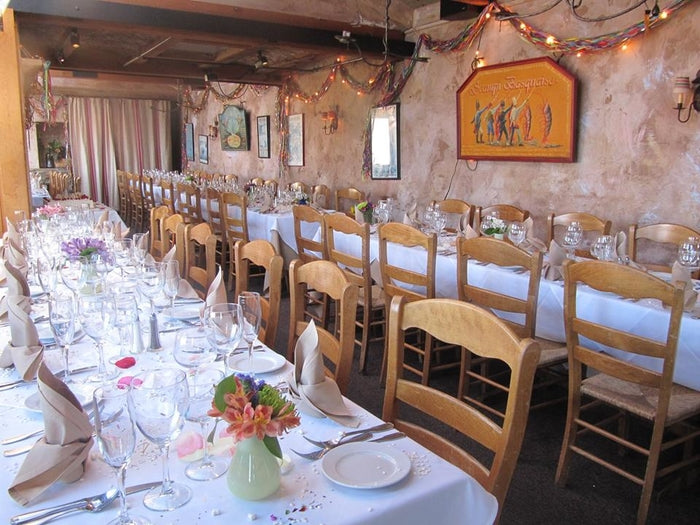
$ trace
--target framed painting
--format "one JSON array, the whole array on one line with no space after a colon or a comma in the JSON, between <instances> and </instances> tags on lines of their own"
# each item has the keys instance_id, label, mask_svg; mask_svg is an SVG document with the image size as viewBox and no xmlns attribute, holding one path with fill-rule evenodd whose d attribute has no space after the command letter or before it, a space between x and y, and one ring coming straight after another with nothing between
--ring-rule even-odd
<instances>
[{"instance_id":1,"label":"framed painting","mask_svg":"<svg viewBox=\"0 0 700 525\"><path fill-rule=\"evenodd\" d=\"M193 123L185 123L185 147L186 157L188 161L195 161L194 144L194 127Z\"/></svg>"},{"instance_id":2,"label":"framed painting","mask_svg":"<svg viewBox=\"0 0 700 525\"><path fill-rule=\"evenodd\" d=\"M574 76L548 57L538 58L477 68L457 91L458 158L470 160L488 160L558 162L575 162L575 154L577 121L576 114L577 81Z\"/></svg>"},{"instance_id":3,"label":"framed painting","mask_svg":"<svg viewBox=\"0 0 700 525\"><path fill-rule=\"evenodd\" d=\"M371 179L399 179L399 109L398 104L387 105L387 106L372 108L370 112L371 154Z\"/></svg>"},{"instance_id":4,"label":"framed painting","mask_svg":"<svg viewBox=\"0 0 700 525\"><path fill-rule=\"evenodd\" d=\"M199 162L203 164L208 164L208 135L199 135Z\"/></svg>"},{"instance_id":5,"label":"framed painting","mask_svg":"<svg viewBox=\"0 0 700 525\"><path fill-rule=\"evenodd\" d=\"M250 147L249 140L247 115L244 109L241 107L229 105L224 107L224 111L219 116L219 133L221 140L221 148L225 151L248 151Z\"/></svg>"},{"instance_id":6,"label":"framed painting","mask_svg":"<svg viewBox=\"0 0 700 525\"><path fill-rule=\"evenodd\" d=\"M295 114L293 115L289 115L288 120L289 129L288 138L288 151L289 155L288 160L288 166L304 166L304 139L303 118L303 114Z\"/></svg>"},{"instance_id":7,"label":"framed painting","mask_svg":"<svg viewBox=\"0 0 700 525\"><path fill-rule=\"evenodd\" d=\"M270 132L269 128L270 116L257 116L257 129L258 151L258 158L270 158Z\"/></svg>"}]
</instances>

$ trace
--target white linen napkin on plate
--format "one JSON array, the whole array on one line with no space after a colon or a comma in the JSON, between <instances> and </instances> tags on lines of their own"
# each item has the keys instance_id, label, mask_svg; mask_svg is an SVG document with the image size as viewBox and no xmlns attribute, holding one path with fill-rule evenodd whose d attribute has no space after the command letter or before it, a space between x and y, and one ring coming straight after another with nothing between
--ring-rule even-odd
<instances>
[{"instance_id":1,"label":"white linen napkin on plate","mask_svg":"<svg viewBox=\"0 0 700 525\"><path fill-rule=\"evenodd\" d=\"M196 291L189 282L185 278L181 278L179 282L178 288L177 297L191 299L198 299L199 297ZM177 246L174 245L162 258L162 262L167 262L175 259L176 249L177 251Z\"/></svg>"},{"instance_id":2,"label":"white linen napkin on plate","mask_svg":"<svg viewBox=\"0 0 700 525\"><path fill-rule=\"evenodd\" d=\"M228 298L225 284L223 280L223 273L220 267L216 276L209 287L205 301L204 308L218 304L226 303L228 302Z\"/></svg>"},{"instance_id":3,"label":"white linen napkin on plate","mask_svg":"<svg viewBox=\"0 0 700 525\"><path fill-rule=\"evenodd\" d=\"M342 395L335 381L326 375L323 360L323 356L318 346L318 334L315 324L312 319L297 341L294 352L294 370L289 380L290 391L299 410L307 414L317 417L325 416L342 425L356 428L359 424L359 419L351 413L344 403Z\"/></svg>"},{"instance_id":4,"label":"white linen napkin on plate","mask_svg":"<svg viewBox=\"0 0 700 525\"><path fill-rule=\"evenodd\" d=\"M543 264L542 273L545 279L557 281L558 280L563 280L562 266L567 257L566 251L553 240L551 240L547 261Z\"/></svg>"},{"instance_id":5,"label":"white linen napkin on plate","mask_svg":"<svg viewBox=\"0 0 700 525\"><path fill-rule=\"evenodd\" d=\"M0 318L5 317L8 311L8 299L14 297L19 297L18 304L25 312L29 313L31 309L30 288L24 275L8 261L4 261L0 266L3 270L6 276L7 294L0 299Z\"/></svg>"},{"instance_id":6,"label":"white linen napkin on plate","mask_svg":"<svg viewBox=\"0 0 700 525\"><path fill-rule=\"evenodd\" d=\"M10 325L11 339L7 344L0 355L0 367L6 368L14 364L21 377L26 381L32 380L35 376L43 357L43 347L40 342L36 328L28 313L23 308L24 296L13 296L7 298L8 312L8 320Z\"/></svg>"}]
</instances>

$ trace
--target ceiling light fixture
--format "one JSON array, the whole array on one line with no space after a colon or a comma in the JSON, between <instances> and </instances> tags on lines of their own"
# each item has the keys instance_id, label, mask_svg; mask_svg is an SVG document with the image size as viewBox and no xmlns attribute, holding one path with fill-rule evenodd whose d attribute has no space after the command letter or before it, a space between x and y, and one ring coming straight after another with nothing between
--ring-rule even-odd
<instances>
[{"instance_id":1,"label":"ceiling light fixture","mask_svg":"<svg viewBox=\"0 0 700 525\"><path fill-rule=\"evenodd\" d=\"M79 34L77 29L73 29L70 34L70 40L71 46L75 49L79 48L80 46L80 39Z\"/></svg>"},{"instance_id":2,"label":"ceiling light fixture","mask_svg":"<svg viewBox=\"0 0 700 525\"><path fill-rule=\"evenodd\" d=\"M56 54L56 60L61 64L63 64L65 62L65 58L64 54L62 50L58 50Z\"/></svg>"},{"instance_id":3,"label":"ceiling light fixture","mask_svg":"<svg viewBox=\"0 0 700 525\"><path fill-rule=\"evenodd\" d=\"M266 56L262 54L262 50L259 50L257 56L257 60L254 65L254 66L256 70L268 66L269 62Z\"/></svg>"}]
</instances>

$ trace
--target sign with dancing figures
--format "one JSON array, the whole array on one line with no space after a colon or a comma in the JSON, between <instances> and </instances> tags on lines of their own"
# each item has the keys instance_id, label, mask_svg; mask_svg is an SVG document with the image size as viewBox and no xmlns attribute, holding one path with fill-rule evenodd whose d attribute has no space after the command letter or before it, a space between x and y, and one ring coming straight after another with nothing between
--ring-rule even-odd
<instances>
[{"instance_id":1,"label":"sign with dancing figures","mask_svg":"<svg viewBox=\"0 0 700 525\"><path fill-rule=\"evenodd\" d=\"M457 92L458 134L458 155L460 159L524 161L575 162L576 110L576 78L548 57L540 58L476 68Z\"/></svg>"}]
</instances>

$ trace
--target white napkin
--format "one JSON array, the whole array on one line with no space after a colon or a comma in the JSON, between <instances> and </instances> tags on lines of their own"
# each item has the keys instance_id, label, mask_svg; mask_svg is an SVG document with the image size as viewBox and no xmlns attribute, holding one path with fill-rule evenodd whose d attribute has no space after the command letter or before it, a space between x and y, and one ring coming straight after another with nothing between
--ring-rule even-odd
<instances>
[{"instance_id":1,"label":"white napkin","mask_svg":"<svg viewBox=\"0 0 700 525\"><path fill-rule=\"evenodd\" d=\"M21 246L21 237L14 223L8 218L6 218L6 229L5 236L6 240L12 241L16 246Z\"/></svg>"},{"instance_id":2,"label":"white napkin","mask_svg":"<svg viewBox=\"0 0 700 525\"><path fill-rule=\"evenodd\" d=\"M545 243L534 235L534 223L532 218L528 217L524 222L526 230L526 238L521 245L522 248L527 250L528 249L540 251L544 252L547 248Z\"/></svg>"},{"instance_id":3,"label":"white napkin","mask_svg":"<svg viewBox=\"0 0 700 525\"><path fill-rule=\"evenodd\" d=\"M359 424L359 419L351 413L344 403L342 395L335 381L331 378L326 376L322 353L318 347L318 334L315 324L312 319L297 341L294 352L294 370L289 381L290 390L300 411L319 417L325 416L342 425L356 428Z\"/></svg>"},{"instance_id":4,"label":"white napkin","mask_svg":"<svg viewBox=\"0 0 700 525\"><path fill-rule=\"evenodd\" d=\"M403 223L412 226L414 226L417 220L417 204L414 200L406 209L403 220Z\"/></svg>"},{"instance_id":5,"label":"white napkin","mask_svg":"<svg viewBox=\"0 0 700 525\"><path fill-rule=\"evenodd\" d=\"M616 254L618 258L623 258L627 256L627 237L624 231L620 231L615 235L614 240L615 245L616 249Z\"/></svg>"},{"instance_id":6,"label":"white napkin","mask_svg":"<svg viewBox=\"0 0 700 525\"><path fill-rule=\"evenodd\" d=\"M19 296L13 296L7 298L8 312L8 321L10 325L11 339L0 355L0 367L8 367L14 364L18 372L25 381L33 380L43 357L43 347L40 343L36 328L28 313L24 311L22 302L27 298Z\"/></svg>"},{"instance_id":7,"label":"white napkin","mask_svg":"<svg viewBox=\"0 0 700 525\"><path fill-rule=\"evenodd\" d=\"M323 193L319 192L318 193L314 193L312 194L311 203L317 207L324 209L326 208L328 204L326 201L326 197Z\"/></svg>"},{"instance_id":8,"label":"white napkin","mask_svg":"<svg viewBox=\"0 0 700 525\"><path fill-rule=\"evenodd\" d=\"M194 299L200 298L196 291L189 282L185 278L181 278L179 282L177 297L183 298ZM162 258L162 262L167 262L175 259L176 252L178 247L174 245Z\"/></svg>"},{"instance_id":9,"label":"white napkin","mask_svg":"<svg viewBox=\"0 0 700 525\"><path fill-rule=\"evenodd\" d=\"M219 268L216 277L212 282L208 290L204 307L212 306L218 304L227 303L228 301L227 293L225 284L223 280L223 273L220 267Z\"/></svg>"},{"instance_id":10,"label":"white napkin","mask_svg":"<svg viewBox=\"0 0 700 525\"><path fill-rule=\"evenodd\" d=\"M693 282L691 278L691 271L676 261L675 260L672 269L671 281L684 283L684 309L687 311L693 310L696 304L698 298L698 294L693 287Z\"/></svg>"},{"instance_id":11,"label":"white napkin","mask_svg":"<svg viewBox=\"0 0 700 525\"><path fill-rule=\"evenodd\" d=\"M551 242L547 261L543 264L542 275L549 280L563 280L562 266L567 257L566 251L553 240Z\"/></svg>"},{"instance_id":12,"label":"white napkin","mask_svg":"<svg viewBox=\"0 0 700 525\"><path fill-rule=\"evenodd\" d=\"M0 318L6 316L8 309L8 302L9 298L17 297L17 303L25 312L30 313L31 307L30 290L26 279L23 274L8 261L3 261L0 266L6 276L7 286L7 294L0 299Z\"/></svg>"},{"instance_id":13,"label":"white napkin","mask_svg":"<svg viewBox=\"0 0 700 525\"><path fill-rule=\"evenodd\" d=\"M459 225L460 229L460 235L466 239L470 239L475 238L479 236L477 232L468 224L468 216L461 216Z\"/></svg>"},{"instance_id":14,"label":"white napkin","mask_svg":"<svg viewBox=\"0 0 700 525\"><path fill-rule=\"evenodd\" d=\"M21 246L10 239L5 245L5 250L4 254L5 260L11 263L14 267L18 269L21 274L26 277L29 268L24 251L18 246Z\"/></svg>"}]
</instances>

